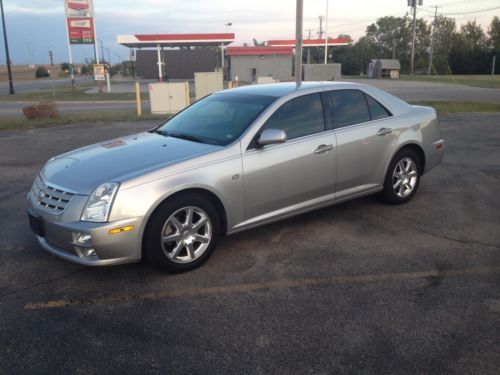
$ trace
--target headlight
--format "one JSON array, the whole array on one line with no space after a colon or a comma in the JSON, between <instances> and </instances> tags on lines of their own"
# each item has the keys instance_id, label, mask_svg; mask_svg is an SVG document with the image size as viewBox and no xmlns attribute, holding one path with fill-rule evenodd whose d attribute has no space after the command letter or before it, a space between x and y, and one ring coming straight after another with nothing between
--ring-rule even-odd
<instances>
[{"instance_id":1,"label":"headlight","mask_svg":"<svg viewBox=\"0 0 500 375\"><path fill-rule=\"evenodd\" d=\"M107 222L111 206L115 195L118 189L119 183L104 183L95 189L95 190L90 196L83 210L81 218L82 221L99 222Z\"/></svg>"}]
</instances>

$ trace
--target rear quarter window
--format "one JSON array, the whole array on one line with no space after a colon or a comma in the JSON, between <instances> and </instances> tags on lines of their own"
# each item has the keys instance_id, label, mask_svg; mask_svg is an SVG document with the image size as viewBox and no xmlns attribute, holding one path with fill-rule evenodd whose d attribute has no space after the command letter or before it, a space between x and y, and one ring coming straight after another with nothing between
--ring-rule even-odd
<instances>
[{"instance_id":1,"label":"rear quarter window","mask_svg":"<svg viewBox=\"0 0 500 375\"><path fill-rule=\"evenodd\" d=\"M388 117L392 114L381 104L369 95L365 95L369 108L372 120L375 120Z\"/></svg>"}]
</instances>

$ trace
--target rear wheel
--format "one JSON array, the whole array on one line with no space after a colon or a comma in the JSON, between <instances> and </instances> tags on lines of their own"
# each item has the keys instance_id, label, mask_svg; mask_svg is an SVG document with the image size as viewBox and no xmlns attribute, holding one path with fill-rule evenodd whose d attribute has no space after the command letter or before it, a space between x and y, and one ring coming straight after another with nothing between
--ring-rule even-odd
<instances>
[{"instance_id":1,"label":"rear wheel","mask_svg":"<svg viewBox=\"0 0 500 375\"><path fill-rule=\"evenodd\" d=\"M382 192L382 196L386 202L393 204L400 204L409 201L415 195L419 185L421 176L421 163L416 153L409 149L403 149L396 154L389 166L384 183L384 188Z\"/></svg>"},{"instance_id":2,"label":"rear wheel","mask_svg":"<svg viewBox=\"0 0 500 375\"><path fill-rule=\"evenodd\" d=\"M203 197L192 194L184 194L172 198L163 203L155 212L151 218L146 229L143 253L149 262L160 269L170 272L182 272L194 269L204 263L211 254L216 245L217 240L220 234L220 221L217 210L211 202Z\"/></svg>"}]
</instances>

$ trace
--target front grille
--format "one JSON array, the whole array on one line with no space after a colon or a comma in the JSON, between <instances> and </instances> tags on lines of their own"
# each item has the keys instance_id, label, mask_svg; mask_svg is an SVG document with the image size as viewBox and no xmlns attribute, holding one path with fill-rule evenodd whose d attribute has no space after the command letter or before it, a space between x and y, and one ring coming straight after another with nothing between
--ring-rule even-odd
<instances>
[{"instance_id":1,"label":"front grille","mask_svg":"<svg viewBox=\"0 0 500 375\"><path fill-rule=\"evenodd\" d=\"M64 212L64 210L74 195L73 193L51 186L44 182L40 176L37 176L32 188L33 200L38 209L51 214L60 214Z\"/></svg>"}]
</instances>

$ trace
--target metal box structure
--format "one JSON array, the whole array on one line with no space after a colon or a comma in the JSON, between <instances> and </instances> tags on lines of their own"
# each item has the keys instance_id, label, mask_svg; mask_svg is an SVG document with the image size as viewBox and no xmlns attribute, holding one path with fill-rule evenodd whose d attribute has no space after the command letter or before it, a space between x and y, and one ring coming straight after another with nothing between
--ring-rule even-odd
<instances>
[{"instance_id":1,"label":"metal box structure","mask_svg":"<svg viewBox=\"0 0 500 375\"><path fill-rule=\"evenodd\" d=\"M336 63L332 64L303 64L303 79L306 81L327 81L340 80L341 76L341 64Z\"/></svg>"},{"instance_id":2,"label":"metal box structure","mask_svg":"<svg viewBox=\"0 0 500 375\"><path fill-rule=\"evenodd\" d=\"M198 72L194 73L195 85L195 93L196 101L214 92L223 90L223 74L221 70L216 72Z\"/></svg>"},{"instance_id":3,"label":"metal box structure","mask_svg":"<svg viewBox=\"0 0 500 375\"><path fill-rule=\"evenodd\" d=\"M149 90L151 113L158 114L174 113L183 109L189 105L189 86L188 82L164 83L158 82L160 83L149 83Z\"/></svg>"}]
</instances>

